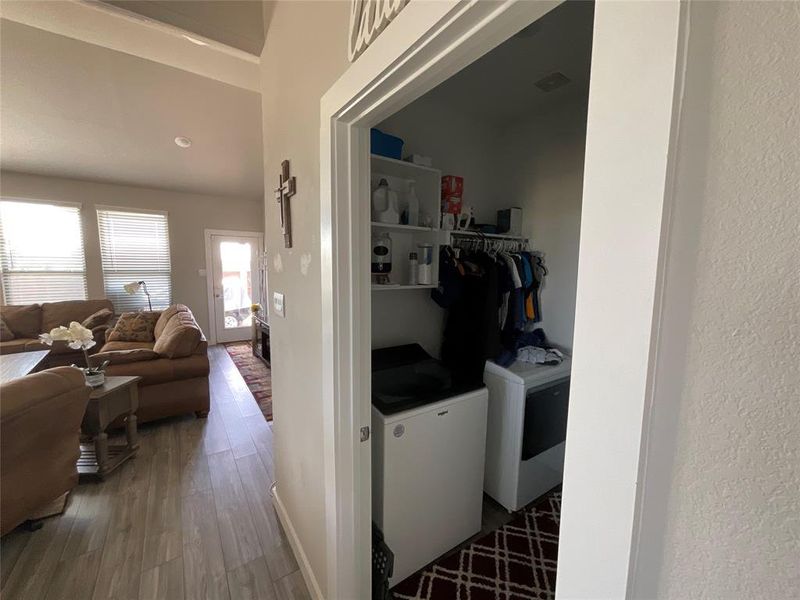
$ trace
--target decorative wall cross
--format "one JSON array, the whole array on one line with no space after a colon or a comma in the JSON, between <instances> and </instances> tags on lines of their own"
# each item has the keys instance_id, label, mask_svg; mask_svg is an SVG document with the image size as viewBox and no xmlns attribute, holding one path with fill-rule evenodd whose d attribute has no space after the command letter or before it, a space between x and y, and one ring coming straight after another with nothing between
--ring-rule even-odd
<instances>
[{"instance_id":1,"label":"decorative wall cross","mask_svg":"<svg viewBox=\"0 0 800 600\"><path fill-rule=\"evenodd\" d=\"M276 199L280 206L281 224L281 228L284 236L285 248L292 248L291 218L290 205L290 198L296 194L296 178L290 175L290 164L288 159L281 162L281 173L279 179L279 187L274 190Z\"/></svg>"}]
</instances>

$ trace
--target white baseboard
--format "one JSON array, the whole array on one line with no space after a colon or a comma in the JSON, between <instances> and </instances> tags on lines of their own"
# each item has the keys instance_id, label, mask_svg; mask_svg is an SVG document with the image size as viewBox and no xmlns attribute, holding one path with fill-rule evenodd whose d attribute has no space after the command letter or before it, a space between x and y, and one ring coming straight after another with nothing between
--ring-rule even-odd
<instances>
[{"instance_id":1,"label":"white baseboard","mask_svg":"<svg viewBox=\"0 0 800 600\"><path fill-rule=\"evenodd\" d=\"M325 600L311 567L288 513L280 498L277 487L274 490L273 500L280 521L283 526L305 582L310 594L314 600Z\"/></svg>"}]
</instances>

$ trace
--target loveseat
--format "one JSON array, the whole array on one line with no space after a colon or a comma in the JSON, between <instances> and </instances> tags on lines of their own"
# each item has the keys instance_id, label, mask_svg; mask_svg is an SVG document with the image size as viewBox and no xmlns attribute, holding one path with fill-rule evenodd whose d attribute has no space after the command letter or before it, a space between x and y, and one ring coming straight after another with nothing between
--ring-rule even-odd
<instances>
[{"instance_id":1,"label":"loveseat","mask_svg":"<svg viewBox=\"0 0 800 600\"><path fill-rule=\"evenodd\" d=\"M86 384L83 373L77 368L62 366L9 381L0 386L0 485L0 534L4 534L23 522L56 511L42 511L76 485L78 481L76 462L80 454L79 438L81 424L91 390Z\"/></svg>"},{"instance_id":2,"label":"loveseat","mask_svg":"<svg viewBox=\"0 0 800 600\"><path fill-rule=\"evenodd\" d=\"M39 342L38 335L59 326L69 326L70 322L77 321L92 330L96 345L88 350L90 354L98 351L104 342L106 333L113 315L113 304L107 299L96 300L76 300L37 304L0 306L0 355L39 350L47 350L51 352L41 364L40 369L73 364L82 367L86 366L82 351L70 349L66 342L58 341L51 347Z\"/></svg>"},{"instance_id":3,"label":"loveseat","mask_svg":"<svg viewBox=\"0 0 800 600\"><path fill-rule=\"evenodd\" d=\"M143 378L139 383L139 405L137 416L139 423L192 412L199 417L206 417L210 408L208 343L188 307L178 304L161 311L122 313L114 328L107 332L107 340L98 353L91 357L92 364L98 365L107 360L106 376L137 375Z\"/></svg>"}]
</instances>

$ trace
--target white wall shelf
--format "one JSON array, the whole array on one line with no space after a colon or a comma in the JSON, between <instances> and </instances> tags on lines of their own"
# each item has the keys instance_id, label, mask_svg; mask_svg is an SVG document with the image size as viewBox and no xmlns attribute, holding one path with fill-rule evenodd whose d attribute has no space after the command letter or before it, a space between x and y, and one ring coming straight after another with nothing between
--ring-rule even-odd
<instances>
[{"instance_id":1,"label":"white wall shelf","mask_svg":"<svg viewBox=\"0 0 800 600\"><path fill-rule=\"evenodd\" d=\"M407 193L410 181L414 182L420 210L420 223L426 217L433 226L418 226L370 222L373 234L388 234L392 242L392 270L389 275L390 285L372 285L372 291L430 289L438 285L438 259L441 240L439 225L441 185L441 172L436 169L372 154L371 159L371 189L375 191L381 179L386 179L391 190L397 193L400 214L407 207ZM418 252L418 244L429 244L433 245L432 285L410 285L409 260L409 252Z\"/></svg>"},{"instance_id":2,"label":"white wall shelf","mask_svg":"<svg viewBox=\"0 0 800 600\"><path fill-rule=\"evenodd\" d=\"M373 229L385 229L391 231L412 233L415 232L429 232L438 231L430 227L414 226L402 224L393 224L376 222L372 222L371 225Z\"/></svg>"},{"instance_id":3,"label":"white wall shelf","mask_svg":"<svg viewBox=\"0 0 800 600\"><path fill-rule=\"evenodd\" d=\"M437 169L383 156L374 154L370 154L373 162L373 167L384 167L389 171L401 177L412 179L418 174L425 172L441 176L441 172Z\"/></svg>"},{"instance_id":4,"label":"white wall shelf","mask_svg":"<svg viewBox=\"0 0 800 600\"><path fill-rule=\"evenodd\" d=\"M385 291L408 290L427 290L436 288L438 286L434 284L416 285L396 285L392 284L388 285L372 284L372 291Z\"/></svg>"}]
</instances>

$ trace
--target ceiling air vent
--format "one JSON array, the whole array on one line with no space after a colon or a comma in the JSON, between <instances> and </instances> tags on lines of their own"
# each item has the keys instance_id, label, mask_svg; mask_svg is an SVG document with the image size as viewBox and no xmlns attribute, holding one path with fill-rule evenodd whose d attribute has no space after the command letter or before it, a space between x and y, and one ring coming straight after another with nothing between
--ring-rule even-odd
<instances>
[{"instance_id":1,"label":"ceiling air vent","mask_svg":"<svg viewBox=\"0 0 800 600\"><path fill-rule=\"evenodd\" d=\"M555 72L548 75L535 82L535 85L544 92L550 92L565 85L571 81L562 72Z\"/></svg>"}]
</instances>

